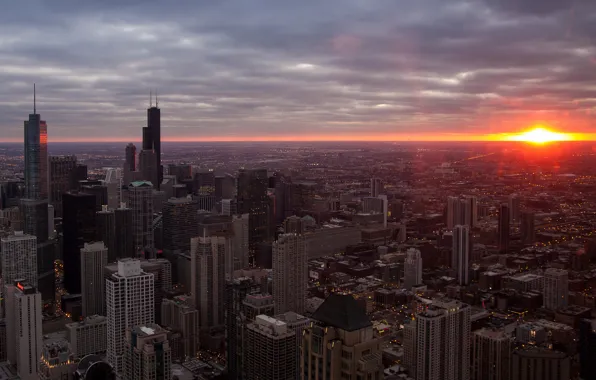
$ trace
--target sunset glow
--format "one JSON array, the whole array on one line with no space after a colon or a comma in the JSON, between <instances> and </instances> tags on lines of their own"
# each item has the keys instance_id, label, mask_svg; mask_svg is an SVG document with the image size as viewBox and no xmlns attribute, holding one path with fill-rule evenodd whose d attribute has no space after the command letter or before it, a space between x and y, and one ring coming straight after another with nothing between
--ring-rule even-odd
<instances>
[{"instance_id":1,"label":"sunset glow","mask_svg":"<svg viewBox=\"0 0 596 380\"><path fill-rule=\"evenodd\" d=\"M551 142L560 141L568 141L579 140L574 134L566 133L555 132L540 126L527 131L517 134L507 136L506 140L511 141L519 141L532 143L537 144L543 144Z\"/></svg>"}]
</instances>

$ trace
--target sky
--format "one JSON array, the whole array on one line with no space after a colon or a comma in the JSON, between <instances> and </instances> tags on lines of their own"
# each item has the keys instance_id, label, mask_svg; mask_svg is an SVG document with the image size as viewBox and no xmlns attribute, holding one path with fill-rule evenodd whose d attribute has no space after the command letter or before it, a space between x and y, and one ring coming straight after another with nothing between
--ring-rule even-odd
<instances>
[{"instance_id":1,"label":"sky","mask_svg":"<svg viewBox=\"0 0 596 380\"><path fill-rule=\"evenodd\" d=\"M146 118L150 89L157 90L162 116L163 140L467 140L489 135L513 133L540 123L561 132L596 132L593 122L596 109L596 0L239 0L23 0L2 2L0 27L0 141L23 141L23 122L32 111L32 84L37 83L37 110L48 123L49 141L139 141Z\"/></svg>"}]
</instances>

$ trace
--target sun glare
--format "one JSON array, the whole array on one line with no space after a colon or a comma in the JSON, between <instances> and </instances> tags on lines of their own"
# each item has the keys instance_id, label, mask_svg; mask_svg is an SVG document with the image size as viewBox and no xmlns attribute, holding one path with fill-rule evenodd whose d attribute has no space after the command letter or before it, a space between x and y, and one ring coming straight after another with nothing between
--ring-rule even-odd
<instances>
[{"instance_id":1,"label":"sun glare","mask_svg":"<svg viewBox=\"0 0 596 380\"><path fill-rule=\"evenodd\" d=\"M543 144L551 142L560 141L569 141L574 139L571 134L562 133L551 131L543 127L536 127L532 129L522 133L509 136L508 140L513 141L519 141L532 143L537 144Z\"/></svg>"}]
</instances>

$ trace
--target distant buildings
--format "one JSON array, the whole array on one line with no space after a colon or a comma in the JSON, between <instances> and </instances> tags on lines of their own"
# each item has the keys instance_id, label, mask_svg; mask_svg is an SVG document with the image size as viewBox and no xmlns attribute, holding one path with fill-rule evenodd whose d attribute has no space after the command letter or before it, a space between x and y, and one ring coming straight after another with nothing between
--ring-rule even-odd
<instances>
[{"instance_id":1,"label":"distant buildings","mask_svg":"<svg viewBox=\"0 0 596 380\"><path fill-rule=\"evenodd\" d=\"M524 244L530 244L534 243L536 238L535 233L535 213L529 211L521 212L521 220L520 229L521 239Z\"/></svg>"},{"instance_id":2,"label":"distant buildings","mask_svg":"<svg viewBox=\"0 0 596 380\"><path fill-rule=\"evenodd\" d=\"M370 193L371 197L377 198L384 191L382 182L380 178L372 178L371 180Z\"/></svg>"},{"instance_id":3,"label":"distant buildings","mask_svg":"<svg viewBox=\"0 0 596 380\"><path fill-rule=\"evenodd\" d=\"M508 205L510 214L509 219L511 223L518 223L520 222L521 202L520 197L516 194L511 194L508 198Z\"/></svg>"},{"instance_id":4,"label":"distant buildings","mask_svg":"<svg viewBox=\"0 0 596 380\"><path fill-rule=\"evenodd\" d=\"M507 203L502 203L499 208L498 223L498 247L501 252L507 252L509 247L510 235L510 207Z\"/></svg>"},{"instance_id":5,"label":"distant buildings","mask_svg":"<svg viewBox=\"0 0 596 380\"><path fill-rule=\"evenodd\" d=\"M306 290L308 278L307 267L307 258L305 249L304 236L293 233L291 234L283 234L279 236L277 241L273 243L273 294L275 306L275 310L277 314L293 311L300 314L304 312L306 296Z\"/></svg>"},{"instance_id":6,"label":"distant buildings","mask_svg":"<svg viewBox=\"0 0 596 380\"><path fill-rule=\"evenodd\" d=\"M50 156L49 160L50 168L50 183L49 181L50 190L49 194L50 198L49 201L55 207L57 217L62 217L62 194L73 189L73 174L77 164L77 158L73 155L68 155L66 156Z\"/></svg>"}]
</instances>

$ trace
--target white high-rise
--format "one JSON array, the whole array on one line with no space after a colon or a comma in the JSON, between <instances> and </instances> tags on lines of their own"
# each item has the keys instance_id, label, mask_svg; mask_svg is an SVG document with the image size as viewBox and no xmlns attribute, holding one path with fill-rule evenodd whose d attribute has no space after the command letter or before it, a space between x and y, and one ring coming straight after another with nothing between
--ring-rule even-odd
<instances>
[{"instance_id":1,"label":"white high-rise","mask_svg":"<svg viewBox=\"0 0 596 380\"><path fill-rule=\"evenodd\" d=\"M471 324L470 320L471 312L470 306L454 300L436 300L426 311L417 315L416 322L416 380L470 380L470 344Z\"/></svg>"},{"instance_id":2,"label":"white high-rise","mask_svg":"<svg viewBox=\"0 0 596 380\"><path fill-rule=\"evenodd\" d=\"M35 236L25 234L21 231L17 231L12 235L1 239L1 254L2 276L4 284L12 284L15 280L20 279L24 280L32 286L37 287L37 240Z\"/></svg>"},{"instance_id":3,"label":"white high-rise","mask_svg":"<svg viewBox=\"0 0 596 380\"><path fill-rule=\"evenodd\" d=\"M418 249L411 248L406 251L406 257L404 265L404 287L409 290L414 286L422 284L422 262L421 253Z\"/></svg>"},{"instance_id":4,"label":"white high-rise","mask_svg":"<svg viewBox=\"0 0 596 380\"><path fill-rule=\"evenodd\" d=\"M453 230L452 255L451 259L452 267L456 272L456 277L460 285L469 285L469 265L471 246L469 226L465 225L456 225Z\"/></svg>"},{"instance_id":5,"label":"white high-rise","mask_svg":"<svg viewBox=\"0 0 596 380\"><path fill-rule=\"evenodd\" d=\"M140 260L126 258L118 261L118 271L106 279L106 301L108 322L107 327L108 334L107 357L108 362L112 365L117 373L122 373L126 331L134 326L154 323L154 274L142 272Z\"/></svg>"},{"instance_id":6,"label":"white high-rise","mask_svg":"<svg viewBox=\"0 0 596 380\"><path fill-rule=\"evenodd\" d=\"M248 268L249 262L249 214L244 214L240 215L234 215L232 221L232 225L234 233L233 242L233 266L232 270L236 270Z\"/></svg>"},{"instance_id":7,"label":"white high-rise","mask_svg":"<svg viewBox=\"0 0 596 380\"><path fill-rule=\"evenodd\" d=\"M36 288L25 282L18 282L5 286L6 322L7 340L6 345L8 361L17 368L17 374L21 380L38 380L39 364L42 351L42 308L41 295Z\"/></svg>"},{"instance_id":8,"label":"white high-rise","mask_svg":"<svg viewBox=\"0 0 596 380\"><path fill-rule=\"evenodd\" d=\"M215 327L224 325L225 319L225 306L224 302L226 274L225 268L226 258L230 258L232 254L232 245L230 236L204 236L191 239L191 291L195 306L199 310L200 324L201 328Z\"/></svg>"},{"instance_id":9,"label":"white high-rise","mask_svg":"<svg viewBox=\"0 0 596 380\"><path fill-rule=\"evenodd\" d=\"M568 287L568 272L565 270L554 268L547 268L544 273L544 294L543 298L544 302L544 308L552 310L556 310L567 305L569 292Z\"/></svg>"},{"instance_id":10,"label":"white high-rise","mask_svg":"<svg viewBox=\"0 0 596 380\"><path fill-rule=\"evenodd\" d=\"M85 243L83 248L81 248L81 285L82 307L82 312L85 317L96 315L105 315L105 299L104 268L108 263L108 250L102 241L101 242Z\"/></svg>"},{"instance_id":11,"label":"white high-rise","mask_svg":"<svg viewBox=\"0 0 596 380\"><path fill-rule=\"evenodd\" d=\"M308 277L307 270L307 259L304 236L293 233L279 235L278 240L273 243L272 252L273 286L273 295L275 307L275 313L279 314L291 311L301 314L305 312L305 300Z\"/></svg>"}]
</instances>

